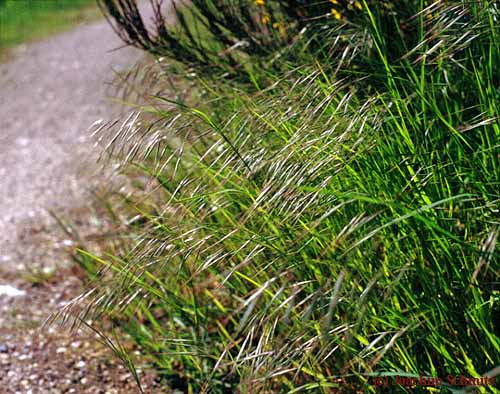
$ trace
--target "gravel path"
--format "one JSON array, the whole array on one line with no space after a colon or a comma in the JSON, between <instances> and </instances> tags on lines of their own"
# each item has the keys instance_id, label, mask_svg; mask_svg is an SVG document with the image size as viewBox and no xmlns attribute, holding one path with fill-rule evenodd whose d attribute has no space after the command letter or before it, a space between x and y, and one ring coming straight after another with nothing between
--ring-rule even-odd
<instances>
[{"instance_id":1,"label":"gravel path","mask_svg":"<svg viewBox=\"0 0 500 394\"><path fill-rule=\"evenodd\" d=\"M5 393L130 393L138 392L130 376L92 336L84 332L72 333L39 329L40 324L50 313L77 294L82 285L68 257L74 247L46 212L52 210L81 218L82 231L92 232L92 212L88 206L88 187L97 182L89 168L96 155L87 131L93 122L101 118L109 121L117 109L107 97L107 82L113 78L113 71L129 68L142 54L131 48L110 51L122 45L106 21L99 21L35 44L17 48L11 61L0 66L0 286L11 285L25 292L25 296L13 297L0 293L0 392ZM153 392L154 381L146 379L146 393Z\"/></svg>"},{"instance_id":2,"label":"gravel path","mask_svg":"<svg viewBox=\"0 0 500 394\"><path fill-rule=\"evenodd\" d=\"M0 66L0 251L4 262L9 259L8 252L16 245L16 236L24 220L45 215L46 210L74 204L83 197L82 188L88 183L79 177L81 165L92 152L92 146L88 142L87 128L99 118L110 117L111 104L106 98L106 82L113 77L112 69L121 70L133 64L141 55L138 51L128 48L110 52L122 44L105 21L100 21L28 47L18 55L16 60Z\"/></svg>"}]
</instances>

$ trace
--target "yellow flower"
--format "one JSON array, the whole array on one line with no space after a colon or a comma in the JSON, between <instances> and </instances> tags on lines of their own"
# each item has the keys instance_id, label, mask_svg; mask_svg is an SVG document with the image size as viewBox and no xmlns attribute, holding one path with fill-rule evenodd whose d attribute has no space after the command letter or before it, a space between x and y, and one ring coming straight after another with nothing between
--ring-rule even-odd
<instances>
[{"instance_id":1,"label":"yellow flower","mask_svg":"<svg viewBox=\"0 0 500 394\"><path fill-rule=\"evenodd\" d=\"M287 30L285 26L282 22L276 22L272 25L274 29L278 29L279 32L282 37L286 37L287 35Z\"/></svg>"},{"instance_id":2,"label":"yellow flower","mask_svg":"<svg viewBox=\"0 0 500 394\"><path fill-rule=\"evenodd\" d=\"M393 3L387 3L385 2L381 5L388 10L390 10L391 11L394 7Z\"/></svg>"},{"instance_id":3,"label":"yellow flower","mask_svg":"<svg viewBox=\"0 0 500 394\"><path fill-rule=\"evenodd\" d=\"M334 5L338 5L338 0L330 0L330 2L334 4Z\"/></svg>"},{"instance_id":4,"label":"yellow flower","mask_svg":"<svg viewBox=\"0 0 500 394\"><path fill-rule=\"evenodd\" d=\"M340 20L342 19L342 15L341 14L338 10L334 9L333 10L332 8L331 13L334 17L335 19Z\"/></svg>"},{"instance_id":5,"label":"yellow flower","mask_svg":"<svg viewBox=\"0 0 500 394\"><path fill-rule=\"evenodd\" d=\"M359 1L355 1L354 3L355 7L359 10L362 10L362 5Z\"/></svg>"},{"instance_id":6,"label":"yellow flower","mask_svg":"<svg viewBox=\"0 0 500 394\"><path fill-rule=\"evenodd\" d=\"M271 19L269 14L265 13L262 17L261 20L263 24L267 24L270 23Z\"/></svg>"},{"instance_id":7,"label":"yellow flower","mask_svg":"<svg viewBox=\"0 0 500 394\"><path fill-rule=\"evenodd\" d=\"M255 0L255 4L259 6L261 6L265 5L265 0Z\"/></svg>"}]
</instances>

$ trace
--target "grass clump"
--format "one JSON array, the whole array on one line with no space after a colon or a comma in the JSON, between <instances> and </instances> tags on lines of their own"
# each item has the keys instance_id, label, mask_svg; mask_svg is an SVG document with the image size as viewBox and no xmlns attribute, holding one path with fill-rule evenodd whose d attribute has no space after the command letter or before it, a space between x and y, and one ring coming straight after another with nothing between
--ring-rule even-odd
<instances>
[{"instance_id":1,"label":"grass clump","mask_svg":"<svg viewBox=\"0 0 500 394\"><path fill-rule=\"evenodd\" d=\"M176 102L175 109L161 106L171 100L152 92L153 103L115 129L108 137L110 154L121 161L123 170L149 178L149 191L124 195L129 239L115 255L97 256L82 250L84 265L107 268L90 294L90 309L108 315L132 336L171 388L187 392L315 392L376 392L372 377L402 375L443 377L442 390L466 391L459 383L447 380L446 376L496 377L500 363L499 255L496 245L499 232L500 129L499 10L495 3L448 1L425 7L423 2L407 2L419 11L405 22L413 37L400 41L402 56L394 56L394 41L380 21L387 17L383 8L372 8L363 2L364 21L355 34L365 40L352 42L353 27L343 22L333 22L325 36L332 40L319 50L349 55L312 58L317 46L298 63L289 59L284 64L287 72L254 69L253 74L261 73L269 83L256 91L244 84L226 83L206 77L200 80L202 93L197 105ZM479 388L485 392L499 392L493 384ZM411 392L411 388L397 385L394 392Z\"/></svg>"}]
</instances>

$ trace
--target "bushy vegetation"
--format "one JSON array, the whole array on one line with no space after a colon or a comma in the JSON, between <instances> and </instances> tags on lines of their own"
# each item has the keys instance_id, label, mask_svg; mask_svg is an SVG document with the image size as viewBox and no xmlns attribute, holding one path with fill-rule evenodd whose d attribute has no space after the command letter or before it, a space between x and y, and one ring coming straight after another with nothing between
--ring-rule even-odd
<instances>
[{"instance_id":1,"label":"bushy vegetation","mask_svg":"<svg viewBox=\"0 0 500 394\"><path fill-rule=\"evenodd\" d=\"M108 139L109 154L121 162L123 172L149 179L149 191L127 194L110 209L127 215L125 236L111 254L101 257L82 249L77 259L96 277L96 287L87 296L90 310L110 317L140 345L168 386L186 393L337 392L374 392L373 375L495 376L500 364L499 254L496 245L499 231L500 131L500 10L494 2L436 1L353 2L331 1L309 7L310 2L262 1L192 1L190 22L182 22L187 9L178 7L181 24L170 27L157 18L156 33L148 32L135 13L135 1L102 0L122 38L160 56L171 55L198 75L197 96L184 103L158 94L168 66L160 59L147 105L120 126L100 127L101 138ZM266 22L251 23L263 13L294 27L278 42ZM189 34L198 27L200 19L208 37ZM234 39L249 42L233 56ZM409 392L413 389L394 385L393 392ZM231 78L225 82L217 70L225 70ZM499 392L494 386L478 388L485 392ZM199 49L204 45L214 45L213 51ZM445 385L441 389L466 390Z\"/></svg>"},{"instance_id":2,"label":"bushy vegetation","mask_svg":"<svg viewBox=\"0 0 500 394\"><path fill-rule=\"evenodd\" d=\"M213 78L215 73L223 72L225 76L254 78L262 76L252 72L256 68L273 68L275 72L282 71L282 63L288 61L302 65L305 56L313 51L315 57L326 63L342 54L339 45L332 45L341 35L331 24L325 25L325 15L343 23L342 35L350 37L350 45L368 49L357 35L368 22L361 1L309 1L305 0L241 1L201 0L173 2L175 18L162 7L163 2L153 1L154 15L152 21L142 17L137 2L131 1L99 0L100 5L118 34L127 43L160 56L168 56L189 65L197 67L198 71L208 73ZM402 23L415 15L421 8L421 1L393 0L376 0L369 3L376 11L377 23L383 36L392 38L386 42L391 58L399 57L416 44L418 39L418 31L415 24ZM428 16L435 7L431 5L427 11Z\"/></svg>"}]
</instances>

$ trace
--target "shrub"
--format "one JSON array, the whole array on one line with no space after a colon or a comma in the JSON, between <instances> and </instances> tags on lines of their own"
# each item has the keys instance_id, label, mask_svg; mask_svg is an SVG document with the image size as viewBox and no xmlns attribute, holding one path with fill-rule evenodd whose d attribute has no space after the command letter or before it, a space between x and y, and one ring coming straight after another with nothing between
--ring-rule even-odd
<instances>
[{"instance_id":1,"label":"shrub","mask_svg":"<svg viewBox=\"0 0 500 394\"><path fill-rule=\"evenodd\" d=\"M252 0L194 0L187 2L174 2L175 18L162 9L161 2L153 1L153 22L148 27L135 0L98 0L116 31L125 42L146 50L158 56L168 56L190 66L196 66L199 70L212 73L218 69L233 75L244 74L248 72L245 66L280 67L281 63L289 61L299 62L304 59L304 52L316 57L321 57L325 67L329 59L341 57L353 42L339 46L339 29L352 39L358 39L359 35L366 35L366 30L373 26L366 6L362 1L352 0L317 1L293 0L256 1ZM396 59L414 46L419 35L418 28L411 19L421 8L423 1L393 0L376 0L369 3L382 37L391 38L386 42L391 58ZM429 15L447 2L431 5L425 12Z\"/></svg>"}]
</instances>

